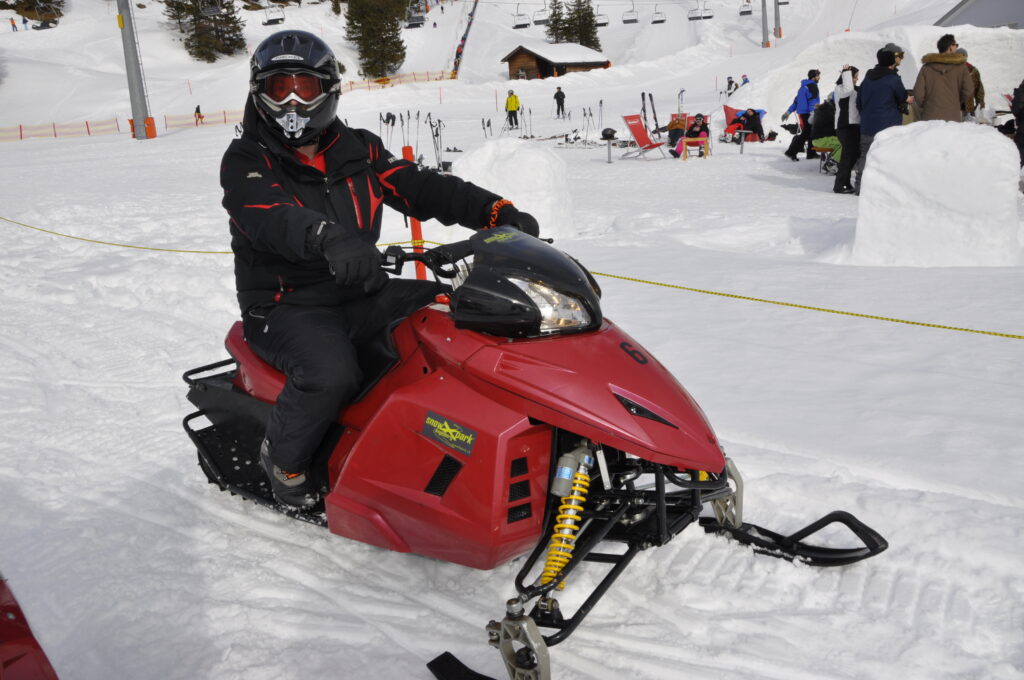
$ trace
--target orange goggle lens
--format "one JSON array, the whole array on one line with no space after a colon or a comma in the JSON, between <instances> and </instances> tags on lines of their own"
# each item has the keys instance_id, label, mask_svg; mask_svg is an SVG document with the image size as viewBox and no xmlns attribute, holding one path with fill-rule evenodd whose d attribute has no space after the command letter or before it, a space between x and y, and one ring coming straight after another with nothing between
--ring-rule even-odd
<instances>
[{"instance_id":1,"label":"orange goggle lens","mask_svg":"<svg viewBox=\"0 0 1024 680\"><path fill-rule=\"evenodd\" d=\"M303 101L310 102L322 93L321 80L312 74L290 74L280 73L269 76L266 80L264 91L274 102L283 102L293 94Z\"/></svg>"}]
</instances>

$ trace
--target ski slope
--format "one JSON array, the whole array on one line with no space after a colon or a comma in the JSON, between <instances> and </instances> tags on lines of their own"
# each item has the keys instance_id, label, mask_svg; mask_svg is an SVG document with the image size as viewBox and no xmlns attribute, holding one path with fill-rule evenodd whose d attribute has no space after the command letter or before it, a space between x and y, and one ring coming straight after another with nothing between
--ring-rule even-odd
<instances>
[{"instance_id":1,"label":"ski slope","mask_svg":"<svg viewBox=\"0 0 1024 680\"><path fill-rule=\"evenodd\" d=\"M893 40L907 47L903 81L911 86L919 60L943 31L928 25L951 8L951 0L791 0L778 47L761 50L759 24L734 15L739 2L710 2L712 23L678 19L692 3L658 3L670 22L659 26L613 23L630 4L600 4L614 20L600 35L614 68L546 81L508 83L501 59L524 33L510 29L511 3L481 2L458 82L426 83L344 95L339 115L377 132L380 111L430 113L446 122L440 154L463 176L508 196L540 219L544 233L599 275L605 313L661 360L697 399L746 481L747 517L786 532L832 509L850 510L890 540L887 553L848 568L818 570L752 555L748 549L690 528L668 545L640 555L572 637L551 651L558 680L668 680L691 676L719 680L1018 679L1024 676L1023 447L1024 341L766 304L623 280L616 276L862 314L1015 335L1024 334L1024 266L927 266L926 257L950 245L927 237L928 220L917 220L922 267L851 264L859 214L858 198L834 195L814 163L783 158L784 141L739 149L720 143L709 160L607 161L607 149L498 137L500 99L511 85L521 95L537 137L572 132L596 136L580 114L587 107L622 134L621 115L638 112L640 91L653 92L663 124L683 87L688 108L721 114L720 82L746 72L752 81L729 101L766 107L774 127L808 68L821 68L825 84L847 61L867 69L878 46ZM233 135L229 125L167 132L143 143L123 136L14 142L0 145L0 219L4 331L0 336L0 565L61 679L430 678L424 663L447 648L478 670L501 678L498 654L487 646L483 625L502 613L519 561L485 573L352 542L222 494L206 482L180 422L190 411L181 372L223 358L223 335L237 317L230 256L113 247L96 241L178 250L227 251L229 237L218 184L220 156ZM58 30L0 34L0 124L124 116L128 110L119 37L109 0L72 0ZM161 26L158 3L136 14L153 112L239 109L245 97L246 57L196 64ZM963 159L943 157L941 149L919 149L920 166L901 172L893 191L911 214L931 215L942 200L1007 199L1006 187L979 183ZM1024 73L1024 37L1019 30L956 27L991 96L1014 87ZM403 70L433 70L451 58L469 4L447 1L422 28L406 31L409 56ZM353 74L356 63L327 4L288 11L286 26L324 34ZM405 138L431 165L438 160L424 127L384 130L396 151ZM560 602L570 610L598 577L576 574ZM567 92L571 121L554 120L549 111L556 81ZM400 216L389 212L382 242L409 238ZM250 47L271 31L253 12L245 31ZM465 232L427 222L426 238L453 241ZM1018 242L1024 241L1024 202L1017 196ZM488 118L496 136L485 139L480 123ZM642 18L654 4L636 3Z\"/></svg>"}]
</instances>

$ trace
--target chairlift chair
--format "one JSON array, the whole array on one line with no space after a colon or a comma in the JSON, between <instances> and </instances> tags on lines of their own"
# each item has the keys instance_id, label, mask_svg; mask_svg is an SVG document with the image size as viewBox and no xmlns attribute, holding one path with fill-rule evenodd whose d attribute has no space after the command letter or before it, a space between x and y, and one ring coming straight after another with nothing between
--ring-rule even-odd
<instances>
[{"instance_id":1,"label":"chairlift chair","mask_svg":"<svg viewBox=\"0 0 1024 680\"><path fill-rule=\"evenodd\" d=\"M519 4L517 4L516 12L513 19L513 28L516 29L527 28L532 25L531 20L529 15L519 11Z\"/></svg>"},{"instance_id":2,"label":"chairlift chair","mask_svg":"<svg viewBox=\"0 0 1024 680\"><path fill-rule=\"evenodd\" d=\"M790 4L789 0L777 0L777 4L780 5L786 5Z\"/></svg>"},{"instance_id":3,"label":"chairlift chair","mask_svg":"<svg viewBox=\"0 0 1024 680\"><path fill-rule=\"evenodd\" d=\"M745 0L739 7L739 16L748 16L753 14L753 8L749 0Z\"/></svg>"},{"instance_id":4,"label":"chairlift chair","mask_svg":"<svg viewBox=\"0 0 1024 680\"><path fill-rule=\"evenodd\" d=\"M707 7L707 1L705 0L704 5L702 12L701 19L706 20L713 19L714 15L713 10Z\"/></svg>"},{"instance_id":5,"label":"chairlift chair","mask_svg":"<svg viewBox=\"0 0 1024 680\"><path fill-rule=\"evenodd\" d=\"M658 6L656 3L651 19L651 24L659 24L666 23L667 17L665 13L658 10Z\"/></svg>"},{"instance_id":6,"label":"chairlift chair","mask_svg":"<svg viewBox=\"0 0 1024 680\"><path fill-rule=\"evenodd\" d=\"M598 4L596 12L595 18L595 25L599 27L603 27L609 25L609 19L607 15L600 13L600 7Z\"/></svg>"},{"instance_id":7,"label":"chairlift chair","mask_svg":"<svg viewBox=\"0 0 1024 680\"><path fill-rule=\"evenodd\" d=\"M201 0L200 2L199 11L202 16L213 17L218 16L224 13L224 9L221 5L219 0Z\"/></svg>"},{"instance_id":8,"label":"chairlift chair","mask_svg":"<svg viewBox=\"0 0 1024 680\"><path fill-rule=\"evenodd\" d=\"M283 23L285 19L284 10L280 7L265 7L265 18L261 25L267 26L270 25L277 25Z\"/></svg>"},{"instance_id":9,"label":"chairlift chair","mask_svg":"<svg viewBox=\"0 0 1024 680\"><path fill-rule=\"evenodd\" d=\"M533 25L547 25L549 21L550 14L546 7L546 0L545 1L544 8L533 13Z\"/></svg>"},{"instance_id":10,"label":"chairlift chair","mask_svg":"<svg viewBox=\"0 0 1024 680\"><path fill-rule=\"evenodd\" d=\"M639 19L638 13L635 9L635 3L631 2L631 9L624 12L622 16L622 24L634 24L638 23Z\"/></svg>"},{"instance_id":11,"label":"chairlift chair","mask_svg":"<svg viewBox=\"0 0 1024 680\"><path fill-rule=\"evenodd\" d=\"M702 20L703 17L701 9L700 10L699 0L695 0L695 5L696 5L694 9L688 10L687 17L689 21L697 21Z\"/></svg>"},{"instance_id":12,"label":"chairlift chair","mask_svg":"<svg viewBox=\"0 0 1024 680\"><path fill-rule=\"evenodd\" d=\"M411 9L407 15L405 26L407 28L413 28L422 27L426 21L424 14L414 13Z\"/></svg>"}]
</instances>

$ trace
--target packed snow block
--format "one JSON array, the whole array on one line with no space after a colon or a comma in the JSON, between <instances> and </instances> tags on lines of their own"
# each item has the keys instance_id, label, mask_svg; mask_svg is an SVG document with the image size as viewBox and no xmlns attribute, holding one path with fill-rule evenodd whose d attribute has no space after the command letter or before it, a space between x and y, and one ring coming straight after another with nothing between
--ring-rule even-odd
<instances>
[{"instance_id":1,"label":"packed snow block","mask_svg":"<svg viewBox=\"0 0 1024 680\"><path fill-rule=\"evenodd\" d=\"M457 159L453 165L453 173L461 178L488 189L513 202L518 209L531 214L539 221L541 237L567 237L575 235L572 205L567 177L568 171L566 162L553 150L537 142L512 138L489 141Z\"/></svg>"},{"instance_id":2,"label":"packed snow block","mask_svg":"<svg viewBox=\"0 0 1024 680\"><path fill-rule=\"evenodd\" d=\"M1019 195L1017 184L1019 157L1013 144L991 126L930 120L884 130L876 136L867 157L862 180L857 223L851 258L853 264L911 266L1007 266L1023 263L1018 205Z\"/></svg>"}]
</instances>

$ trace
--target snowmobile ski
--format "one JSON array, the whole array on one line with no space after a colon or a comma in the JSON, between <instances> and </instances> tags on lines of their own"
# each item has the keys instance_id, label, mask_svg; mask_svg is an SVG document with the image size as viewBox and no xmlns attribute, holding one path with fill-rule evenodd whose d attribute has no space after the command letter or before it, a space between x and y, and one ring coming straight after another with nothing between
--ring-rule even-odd
<instances>
[{"instance_id":1,"label":"snowmobile ski","mask_svg":"<svg viewBox=\"0 0 1024 680\"><path fill-rule=\"evenodd\" d=\"M846 511L834 511L787 537L751 523L743 523L738 527L728 526L711 517L700 518L700 524L707 533L725 534L744 544L751 545L756 553L821 567L848 565L881 553L889 546L882 536ZM810 545L802 540L833 523L838 523L848 527L864 544L861 548L833 548Z\"/></svg>"}]
</instances>

